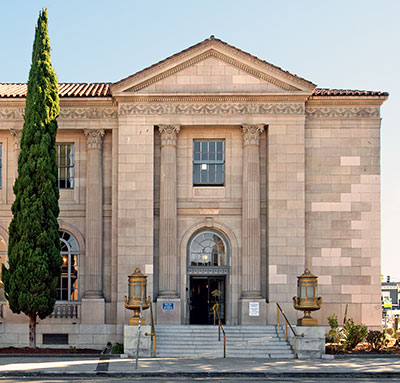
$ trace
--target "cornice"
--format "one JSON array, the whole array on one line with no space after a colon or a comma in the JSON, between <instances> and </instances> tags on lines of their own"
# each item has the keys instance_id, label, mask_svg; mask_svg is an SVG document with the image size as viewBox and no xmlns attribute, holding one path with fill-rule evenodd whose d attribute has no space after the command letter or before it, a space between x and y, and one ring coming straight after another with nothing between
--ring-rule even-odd
<instances>
[{"instance_id":1,"label":"cornice","mask_svg":"<svg viewBox=\"0 0 400 383\"><path fill-rule=\"evenodd\" d=\"M185 93L163 94L130 94L128 93L119 95L115 97L116 101L121 105L126 102L133 103L146 103L165 102L169 103L178 102L192 103L201 102L212 102L216 103L233 102L293 102L304 103L309 98L310 93L301 92L289 93L285 92L281 93L261 94L247 93L231 93Z\"/></svg>"},{"instance_id":2,"label":"cornice","mask_svg":"<svg viewBox=\"0 0 400 383\"><path fill-rule=\"evenodd\" d=\"M319 97L311 96L306 102L306 108L311 107L315 107L334 106L339 105L343 106L356 105L369 105L380 106L388 98L380 97L329 97L323 96Z\"/></svg>"}]
</instances>

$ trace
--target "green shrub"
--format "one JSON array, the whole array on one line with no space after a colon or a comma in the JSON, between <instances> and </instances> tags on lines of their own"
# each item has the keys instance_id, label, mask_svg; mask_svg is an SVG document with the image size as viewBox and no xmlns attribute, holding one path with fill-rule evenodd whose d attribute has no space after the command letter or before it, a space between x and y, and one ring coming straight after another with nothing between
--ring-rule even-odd
<instances>
[{"instance_id":1,"label":"green shrub","mask_svg":"<svg viewBox=\"0 0 400 383\"><path fill-rule=\"evenodd\" d=\"M333 353L337 353L342 347L341 343L342 337L343 339L342 329L339 328L338 324L338 320L336 314L333 314L328 317L328 322L331 328L328 333L327 338L327 342L331 343L331 348L333 352Z\"/></svg>"},{"instance_id":2,"label":"green shrub","mask_svg":"<svg viewBox=\"0 0 400 383\"><path fill-rule=\"evenodd\" d=\"M400 330L398 330L394 333L393 337L396 339L400 338Z\"/></svg>"},{"instance_id":3,"label":"green shrub","mask_svg":"<svg viewBox=\"0 0 400 383\"><path fill-rule=\"evenodd\" d=\"M354 324L354 320L350 318L346 320L346 321L343 327L344 345L345 350L351 350L355 348L360 342L364 341L367 335L368 331L367 327L362 324Z\"/></svg>"},{"instance_id":4,"label":"green shrub","mask_svg":"<svg viewBox=\"0 0 400 383\"><path fill-rule=\"evenodd\" d=\"M366 339L369 345L371 350L376 352L381 350L384 346L386 346L389 341L387 340L384 332L378 331L372 331L372 330L368 332Z\"/></svg>"},{"instance_id":5,"label":"green shrub","mask_svg":"<svg viewBox=\"0 0 400 383\"><path fill-rule=\"evenodd\" d=\"M111 352L113 353L111 354L123 354L124 352L124 345L120 343L116 343L112 348Z\"/></svg>"}]
</instances>

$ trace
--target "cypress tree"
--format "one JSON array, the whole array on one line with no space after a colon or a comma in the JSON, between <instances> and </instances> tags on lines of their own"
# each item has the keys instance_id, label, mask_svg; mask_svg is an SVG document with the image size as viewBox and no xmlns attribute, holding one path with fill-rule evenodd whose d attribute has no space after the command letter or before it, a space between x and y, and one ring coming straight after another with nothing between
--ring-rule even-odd
<instances>
[{"instance_id":1,"label":"cypress tree","mask_svg":"<svg viewBox=\"0 0 400 383\"><path fill-rule=\"evenodd\" d=\"M57 124L56 118L59 114L59 99L57 78L50 60L50 46L48 34L48 23L47 10L43 9L39 14L33 47L32 60L29 76L24 119L21 142L21 149L18 160L18 174L14 186L15 201L12 206L13 217L9 227L8 268L3 265L2 276L6 298L12 311L16 313L24 312L29 318L29 339L31 347L36 347L36 325L37 317L43 319L52 313L56 299L56 289L61 273L62 258L60 254L60 244L57 218L59 214L57 176L56 142Z\"/></svg>"}]
</instances>

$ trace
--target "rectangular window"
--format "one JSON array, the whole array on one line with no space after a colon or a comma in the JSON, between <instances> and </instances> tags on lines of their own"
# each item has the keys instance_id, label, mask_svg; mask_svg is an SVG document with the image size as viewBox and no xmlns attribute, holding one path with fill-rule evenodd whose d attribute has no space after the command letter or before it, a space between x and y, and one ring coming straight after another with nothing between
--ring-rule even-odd
<instances>
[{"instance_id":1,"label":"rectangular window","mask_svg":"<svg viewBox=\"0 0 400 383\"><path fill-rule=\"evenodd\" d=\"M194 140L193 145L193 186L223 186L225 181L225 140L211 140L213 141Z\"/></svg>"},{"instance_id":2,"label":"rectangular window","mask_svg":"<svg viewBox=\"0 0 400 383\"><path fill-rule=\"evenodd\" d=\"M58 177L58 185L59 189L74 189L74 144L70 144L60 143L61 144L56 144L57 152Z\"/></svg>"}]
</instances>

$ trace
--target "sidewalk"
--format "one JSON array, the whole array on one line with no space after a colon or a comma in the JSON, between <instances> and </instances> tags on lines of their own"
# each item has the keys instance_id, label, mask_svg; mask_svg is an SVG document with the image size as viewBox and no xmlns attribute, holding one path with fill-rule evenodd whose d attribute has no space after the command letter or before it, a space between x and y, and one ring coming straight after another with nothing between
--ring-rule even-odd
<instances>
[{"instance_id":1,"label":"sidewalk","mask_svg":"<svg viewBox=\"0 0 400 383\"><path fill-rule=\"evenodd\" d=\"M383 356L373 357L342 357L331 360L292 360L273 359L221 358L147 358L139 359L138 369L135 371L135 358L124 359L111 356L81 356L77 355L65 356L15 356L8 355L0 357L0 376L55 376L59 375L90 376L102 375L119 376L183 376L214 376L218 377L227 376L294 376L298 377L305 376L321 377L334 375L349 376L372 376L378 373L380 378L387 377L400 377L400 357Z\"/></svg>"}]
</instances>

